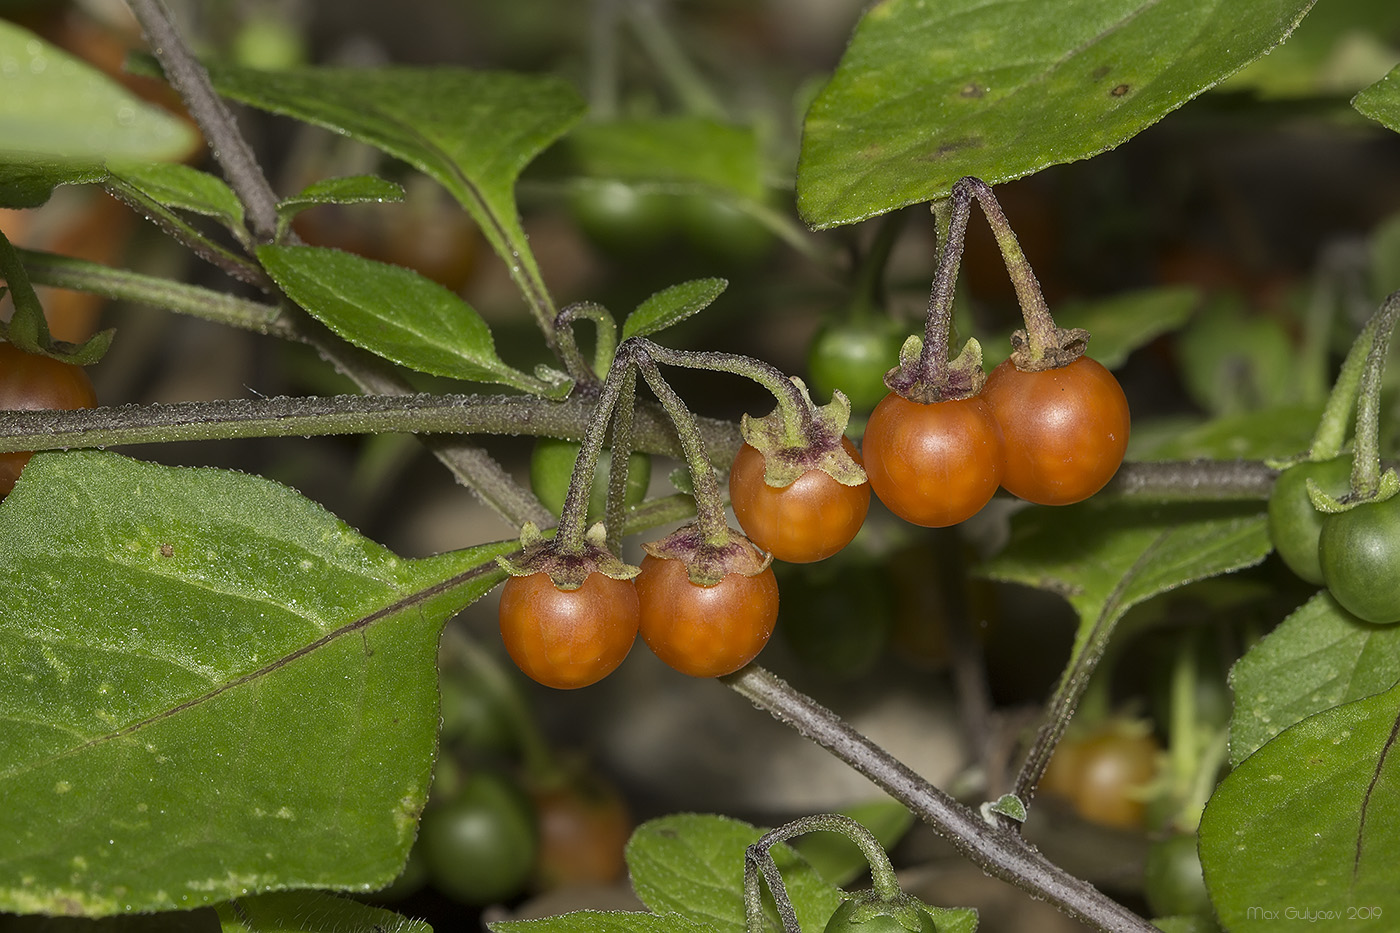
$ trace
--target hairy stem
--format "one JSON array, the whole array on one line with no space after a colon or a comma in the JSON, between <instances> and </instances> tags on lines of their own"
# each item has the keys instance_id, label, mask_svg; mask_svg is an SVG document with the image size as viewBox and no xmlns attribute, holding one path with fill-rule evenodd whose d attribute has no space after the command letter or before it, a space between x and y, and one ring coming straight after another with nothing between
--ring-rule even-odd
<instances>
[{"instance_id":1,"label":"hairy stem","mask_svg":"<svg viewBox=\"0 0 1400 933\"><path fill-rule=\"evenodd\" d=\"M305 337L280 317L283 311L280 307L162 278L110 267L86 260L49 253L22 249L17 251L34 284L86 292L110 299L136 302L242 329L291 340L301 340Z\"/></svg>"},{"instance_id":2,"label":"hairy stem","mask_svg":"<svg viewBox=\"0 0 1400 933\"><path fill-rule=\"evenodd\" d=\"M152 50L200 127L241 203L256 239L270 243L277 234L277 198L226 106L214 90L207 74L182 39L158 0L130 0L129 4L147 37ZM515 482L486 451L458 441L429 443L436 457L448 467L462 484L469 488L514 528L528 521L545 524L553 518L535 496ZM340 340L308 317L292 318L295 333L315 347L321 356L357 383L363 391L386 394L411 394L411 387L384 362ZM543 327L554 317L541 284L530 279L525 290ZM553 333L546 328L547 341L553 347Z\"/></svg>"},{"instance_id":3,"label":"hairy stem","mask_svg":"<svg viewBox=\"0 0 1400 933\"><path fill-rule=\"evenodd\" d=\"M1353 467L1351 480L1352 496L1359 499L1374 498L1379 490L1382 470L1379 453L1379 429L1381 382L1393 332L1400 315L1400 290L1389 296L1374 317L1375 329L1359 382L1358 391Z\"/></svg>"},{"instance_id":4,"label":"hairy stem","mask_svg":"<svg viewBox=\"0 0 1400 933\"><path fill-rule=\"evenodd\" d=\"M576 398L559 401L500 394L464 395L396 394L322 397L283 397L121 406L72 411L0 411L0 452L77 448L179 441L386 432L550 436L582 441L594 403ZM1278 473L1262 461L1188 461L1126 462L1098 497L1170 502L1265 500ZM634 450L680 457L682 448L666 414L656 404L638 404L635 416ZM695 423L712 464L728 465L743 442L736 423L696 416ZM437 438L450 444L457 439Z\"/></svg>"},{"instance_id":5,"label":"hairy stem","mask_svg":"<svg viewBox=\"0 0 1400 933\"><path fill-rule=\"evenodd\" d=\"M277 199L261 168L224 102L214 91L205 70L185 44L159 0L128 0L128 4L141 26L152 52L160 62L169 81L178 91L206 139L214 157L220 164L232 189L243 203L252 233L262 242L273 242L277 227Z\"/></svg>"},{"instance_id":6,"label":"hairy stem","mask_svg":"<svg viewBox=\"0 0 1400 933\"><path fill-rule=\"evenodd\" d=\"M983 871L1050 902L1082 922L1105 933L1155 933L1154 927L1086 882L1071 875L1048 860L1016 834L988 824L980 816L928 782L830 711L762 668L752 664L720 679L741 695L828 750L910 808L920 819L929 824Z\"/></svg>"}]
</instances>

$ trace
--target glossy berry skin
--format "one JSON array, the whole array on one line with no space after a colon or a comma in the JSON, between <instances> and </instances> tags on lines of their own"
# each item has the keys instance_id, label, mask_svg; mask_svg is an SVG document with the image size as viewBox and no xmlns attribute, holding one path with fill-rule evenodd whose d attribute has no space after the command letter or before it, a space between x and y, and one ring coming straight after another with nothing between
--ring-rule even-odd
<instances>
[{"instance_id":1,"label":"glossy berry skin","mask_svg":"<svg viewBox=\"0 0 1400 933\"><path fill-rule=\"evenodd\" d=\"M427 808L421 820L418 842L434 887L463 904L483 905L507 899L523 891L536 861L538 843L534 811L527 797L504 776L488 771L477 771L465 779L457 794L450 801Z\"/></svg>"},{"instance_id":2,"label":"glossy berry skin","mask_svg":"<svg viewBox=\"0 0 1400 933\"><path fill-rule=\"evenodd\" d=\"M509 577L502 591L499 612L502 637L508 653L524 673L541 684L560 689L573 689L593 684L614 670L629 652L637 634L639 614L637 592L630 580L616 580L594 571L577 590L559 590L546 573Z\"/></svg>"},{"instance_id":3,"label":"glossy berry skin","mask_svg":"<svg viewBox=\"0 0 1400 933\"><path fill-rule=\"evenodd\" d=\"M587 238L605 252L622 257L654 252L666 243L672 229L674 206L670 197L655 192L640 190L618 181L606 181L571 192L570 205L580 228Z\"/></svg>"},{"instance_id":4,"label":"glossy berry skin","mask_svg":"<svg viewBox=\"0 0 1400 933\"><path fill-rule=\"evenodd\" d=\"M8 343L0 343L0 410L70 410L95 407L96 398L91 382L83 368L47 357L24 352ZM9 494L32 454L28 452L0 453L0 499Z\"/></svg>"},{"instance_id":5,"label":"glossy berry skin","mask_svg":"<svg viewBox=\"0 0 1400 933\"><path fill-rule=\"evenodd\" d=\"M1364 502L1346 511L1326 516L1319 539L1319 559L1327 588L1342 607L1359 619L1376 624L1391 624L1400 621L1400 495L1381 502Z\"/></svg>"},{"instance_id":6,"label":"glossy berry skin","mask_svg":"<svg viewBox=\"0 0 1400 933\"><path fill-rule=\"evenodd\" d=\"M890 392L870 415L862 443L865 469L873 492L894 514L914 524L926 527L948 527L972 517L989 501L1001 482L1004 466L1002 433L989 407L981 397L922 404Z\"/></svg>"},{"instance_id":7,"label":"glossy berry skin","mask_svg":"<svg viewBox=\"0 0 1400 933\"><path fill-rule=\"evenodd\" d=\"M540 848L535 868L535 886L545 890L581 884L605 885L615 882L626 873L625 848L634 827L625 802L617 789L594 776L585 779L535 790L531 795L536 811L539 830Z\"/></svg>"},{"instance_id":8,"label":"glossy berry skin","mask_svg":"<svg viewBox=\"0 0 1400 933\"><path fill-rule=\"evenodd\" d=\"M821 329L814 338L808 353L808 371L814 396L827 397L835 390L840 389L850 401L854 411L869 411L889 393L884 383L885 374L898 363L898 354L905 337L902 329L887 319L872 321L856 319L832 324Z\"/></svg>"},{"instance_id":9,"label":"glossy berry skin","mask_svg":"<svg viewBox=\"0 0 1400 933\"><path fill-rule=\"evenodd\" d=\"M640 635L661 660L678 671L694 677L715 677L734 672L757 656L771 636L778 613L779 591L771 566L753 577L731 572L713 586L699 586L691 582L683 561L645 556L635 581L641 612Z\"/></svg>"},{"instance_id":10,"label":"glossy berry skin","mask_svg":"<svg viewBox=\"0 0 1400 933\"><path fill-rule=\"evenodd\" d=\"M1146 820L1146 803L1139 795L1140 791L1153 780L1157 772L1158 742L1149 734L1141 734L1110 728L1082 738L1063 740L1057 748L1039 785L1039 789L1068 799L1082 818L1096 824L1127 829L1140 829Z\"/></svg>"},{"instance_id":11,"label":"glossy berry skin","mask_svg":"<svg viewBox=\"0 0 1400 933\"><path fill-rule=\"evenodd\" d=\"M756 448L744 443L736 456L729 475L730 498L738 524L750 539L777 559L792 563L808 563L832 556L850 543L862 526L869 507L870 489L868 482L857 486L845 486L821 470L808 470L786 487L770 487L764 480L765 458ZM860 457L850 441L843 438L843 446L859 465Z\"/></svg>"},{"instance_id":12,"label":"glossy berry skin","mask_svg":"<svg viewBox=\"0 0 1400 933\"><path fill-rule=\"evenodd\" d=\"M1089 498L1110 480L1122 462L1129 438L1130 417L1127 400L1115 377L1099 363L1085 356L1064 367L1040 372L1020 372L1009 359L994 368L981 392L1003 432L1007 462L1001 485L1019 498L1043 505L1067 505Z\"/></svg>"},{"instance_id":13,"label":"glossy berry skin","mask_svg":"<svg viewBox=\"0 0 1400 933\"><path fill-rule=\"evenodd\" d=\"M1302 580L1321 585L1324 581L1319 555L1319 540L1325 514L1317 511L1313 506L1306 487L1307 480L1311 479L1324 491L1338 499L1349 492L1352 463L1350 456L1326 461L1298 463L1285 469L1276 480L1268 501L1268 527L1272 542L1281 559Z\"/></svg>"}]
</instances>

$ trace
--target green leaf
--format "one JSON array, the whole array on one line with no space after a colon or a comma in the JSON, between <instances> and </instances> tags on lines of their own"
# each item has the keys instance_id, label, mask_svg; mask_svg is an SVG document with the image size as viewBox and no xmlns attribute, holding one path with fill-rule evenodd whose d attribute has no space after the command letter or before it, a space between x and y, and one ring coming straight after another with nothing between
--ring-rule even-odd
<instances>
[{"instance_id":1,"label":"green leaf","mask_svg":"<svg viewBox=\"0 0 1400 933\"><path fill-rule=\"evenodd\" d=\"M100 183L108 177L107 167L96 161L71 161L50 157L0 151L0 208L30 208L39 206L47 201L55 187L66 184Z\"/></svg>"},{"instance_id":2,"label":"green leaf","mask_svg":"<svg viewBox=\"0 0 1400 933\"><path fill-rule=\"evenodd\" d=\"M642 912L577 911L559 915L525 921L498 921L487 924L488 929L496 933L710 933L710 928L676 914L660 915Z\"/></svg>"},{"instance_id":3,"label":"green leaf","mask_svg":"<svg viewBox=\"0 0 1400 933\"><path fill-rule=\"evenodd\" d=\"M308 887L369 891L391 882L404 864L427 793L437 728L437 644L444 621L502 579L493 558L516 547L510 541L409 562L367 540L295 491L263 479L228 471L158 466L96 451L35 454L12 494L0 506L0 656L0 800L0 910L89 915L190 908L272 889Z\"/></svg>"},{"instance_id":4,"label":"green leaf","mask_svg":"<svg viewBox=\"0 0 1400 933\"><path fill-rule=\"evenodd\" d=\"M1297 25L1313 0L1071 0L1034 4L969 0L888 0L866 11L831 81L820 92L807 115L797 178L798 207L805 221L818 228L854 222L913 203L945 197L960 176L975 175L992 185L1029 174L1047 166L1083 159L1115 147L1278 44Z\"/></svg>"},{"instance_id":5,"label":"green leaf","mask_svg":"<svg viewBox=\"0 0 1400 933\"><path fill-rule=\"evenodd\" d=\"M406 918L392 911L367 905L350 899L317 892L278 892L243 898L217 906L223 933L433 933L433 928L425 921Z\"/></svg>"},{"instance_id":6,"label":"green leaf","mask_svg":"<svg viewBox=\"0 0 1400 933\"><path fill-rule=\"evenodd\" d=\"M136 190L140 194L168 208L183 210L212 217L230 230L241 232L244 214L242 204L225 182L209 174L181 164L157 163L132 163L111 167L112 177Z\"/></svg>"},{"instance_id":7,"label":"green leaf","mask_svg":"<svg viewBox=\"0 0 1400 933\"><path fill-rule=\"evenodd\" d=\"M1400 860L1400 760L1395 739L1400 727L1400 688L1319 713L1287 729L1238 765L1219 785L1204 811L1200 828L1200 851L1207 887L1223 926L1234 933L1276 930L1292 921L1306 920L1308 930L1343 931L1369 925L1379 928L1378 918L1400 916L1400 885L1395 884L1395 867Z\"/></svg>"},{"instance_id":8,"label":"green leaf","mask_svg":"<svg viewBox=\"0 0 1400 933\"><path fill-rule=\"evenodd\" d=\"M7 915L0 918L0 929L7 933L222 933L219 917L213 908L202 908L194 910L120 916L97 919L38 915L24 916Z\"/></svg>"},{"instance_id":9,"label":"green leaf","mask_svg":"<svg viewBox=\"0 0 1400 933\"><path fill-rule=\"evenodd\" d=\"M1393 40L1400 35L1400 7L1391 0L1335 0L1317 4L1286 42L1221 84L1219 91L1247 91L1261 99L1314 98L1326 95L1350 95L1383 77L1397 60Z\"/></svg>"},{"instance_id":10,"label":"green leaf","mask_svg":"<svg viewBox=\"0 0 1400 933\"><path fill-rule=\"evenodd\" d=\"M1359 112L1393 130L1400 133L1400 66L1396 66L1384 78L1361 91L1353 100L1353 105Z\"/></svg>"},{"instance_id":11,"label":"green leaf","mask_svg":"<svg viewBox=\"0 0 1400 933\"><path fill-rule=\"evenodd\" d=\"M190 155L199 142L195 133L183 122L167 112L145 102L96 69L14 24L0 19L0 131L0 161L9 162L20 156L41 156L56 162L96 164L106 160L175 160Z\"/></svg>"},{"instance_id":12,"label":"green leaf","mask_svg":"<svg viewBox=\"0 0 1400 933\"><path fill-rule=\"evenodd\" d=\"M1057 325L1066 328L1083 328L1091 333L1090 355L1108 369L1116 369L1124 363L1131 352L1149 343L1158 336L1179 329L1191 316L1201 298L1195 289L1184 287L1163 287L1124 293L1110 298L1089 302L1069 302L1054 310ZM984 364L989 370L1010 355L1009 331L1005 334L982 341Z\"/></svg>"},{"instance_id":13,"label":"green leaf","mask_svg":"<svg viewBox=\"0 0 1400 933\"><path fill-rule=\"evenodd\" d=\"M1153 441L1145 431L1131 453L1136 459L1167 460L1206 458L1227 459L1261 459L1290 456L1308 448L1322 411L1318 406L1300 405L1284 405L1218 417L1192 426L1173 425Z\"/></svg>"},{"instance_id":14,"label":"green leaf","mask_svg":"<svg viewBox=\"0 0 1400 933\"><path fill-rule=\"evenodd\" d=\"M1206 307L1177 338L1183 380L1189 393L1201 407L1214 414L1229 414L1260 409L1295 401L1299 380L1299 359L1288 333L1277 319L1251 313L1238 299L1223 296Z\"/></svg>"},{"instance_id":15,"label":"green leaf","mask_svg":"<svg viewBox=\"0 0 1400 933\"><path fill-rule=\"evenodd\" d=\"M345 204L402 201L406 195L402 186L374 175L356 175L325 179L312 183L296 195L279 202L277 209L280 217L289 218L304 209L322 204Z\"/></svg>"},{"instance_id":16,"label":"green leaf","mask_svg":"<svg viewBox=\"0 0 1400 933\"><path fill-rule=\"evenodd\" d=\"M478 313L449 290L414 271L334 249L320 247L264 245L256 249L259 261L288 296L346 340L396 363L426 373L473 381L498 383L541 394L559 394L557 390L505 364L497 357L491 332Z\"/></svg>"},{"instance_id":17,"label":"green leaf","mask_svg":"<svg viewBox=\"0 0 1400 933\"><path fill-rule=\"evenodd\" d=\"M813 832L796 839L791 845L821 876L834 885L844 886L865 874L869 866L859 848L845 834L833 832ZM888 797L882 797L843 809L839 812L858 821L873 833L884 848L891 849L907 832L915 821L912 813L901 803Z\"/></svg>"},{"instance_id":18,"label":"green leaf","mask_svg":"<svg viewBox=\"0 0 1400 933\"><path fill-rule=\"evenodd\" d=\"M1096 660L1118 620L1134 605L1185 584L1259 564L1272 550L1262 503L1231 503L1152 505L1098 505L1091 502L1062 508L1028 508L1013 517L1008 547L983 565L979 573L991 579L1024 584L1064 595L1079 616L1080 624L1060 689L1065 689L1081 666Z\"/></svg>"},{"instance_id":19,"label":"green leaf","mask_svg":"<svg viewBox=\"0 0 1400 933\"><path fill-rule=\"evenodd\" d=\"M716 933L745 933L743 889L745 850L763 835L764 830L719 815L677 814L646 822L635 831L625 851L633 886L639 898L654 912L679 914ZM839 904L841 896L837 888L823 879L790 848L781 844L770 850L781 873L802 928L821 929ZM769 929L780 930L775 913L769 917Z\"/></svg>"},{"instance_id":20,"label":"green leaf","mask_svg":"<svg viewBox=\"0 0 1400 933\"><path fill-rule=\"evenodd\" d=\"M1230 760L1236 765L1281 731L1311 715L1342 704L1388 690L1400 680L1400 626L1380 626L1363 623L1340 608L1327 591L1321 591L1248 651L1235 665L1229 678L1235 695L1234 711L1230 726Z\"/></svg>"},{"instance_id":21,"label":"green leaf","mask_svg":"<svg viewBox=\"0 0 1400 933\"><path fill-rule=\"evenodd\" d=\"M228 67L210 67L211 77L221 93L261 109L290 116L349 135L406 161L443 184L471 214L520 287L529 295L539 290L540 274L515 208L514 185L523 167L581 118L585 108L577 93L561 79L439 67L423 68L399 67L369 69L305 68L274 72Z\"/></svg>"},{"instance_id":22,"label":"green leaf","mask_svg":"<svg viewBox=\"0 0 1400 933\"><path fill-rule=\"evenodd\" d=\"M629 315L622 325L622 339L655 333L692 316L711 304L727 287L728 283L725 279L707 278L694 280L667 288L650 296Z\"/></svg>"},{"instance_id":23,"label":"green leaf","mask_svg":"<svg viewBox=\"0 0 1400 933\"><path fill-rule=\"evenodd\" d=\"M1174 916L1153 919L1153 925L1165 933L1219 933L1219 927L1211 918L1191 916Z\"/></svg>"},{"instance_id":24,"label":"green leaf","mask_svg":"<svg viewBox=\"0 0 1400 933\"><path fill-rule=\"evenodd\" d=\"M755 201L763 196L761 156L756 136L752 130L696 117L685 116L603 122L586 122L577 126L561 143L572 172L594 178L613 179L634 184L654 184L668 187L697 185L724 191Z\"/></svg>"}]
</instances>

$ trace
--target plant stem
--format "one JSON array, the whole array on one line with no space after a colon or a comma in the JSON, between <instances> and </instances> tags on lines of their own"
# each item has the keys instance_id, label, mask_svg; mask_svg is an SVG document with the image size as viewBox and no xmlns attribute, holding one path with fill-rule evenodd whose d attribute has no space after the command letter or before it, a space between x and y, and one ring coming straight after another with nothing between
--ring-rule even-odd
<instances>
[{"instance_id":1,"label":"plant stem","mask_svg":"<svg viewBox=\"0 0 1400 933\"><path fill-rule=\"evenodd\" d=\"M598 461L610 421L621 394L635 384L632 358L624 351L614 362L591 414L574 467L559 524L558 553L576 556L584 551L587 524L587 514Z\"/></svg>"},{"instance_id":2,"label":"plant stem","mask_svg":"<svg viewBox=\"0 0 1400 933\"><path fill-rule=\"evenodd\" d=\"M1052 343L1052 337L1056 330L1038 281L1006 217L990 187L979 179L970 176L962 179L954 186L954 194L965 185L980 203L1001 251L1023 313L1032 358L1039 359Z\"/></svg>"},{"instance_id":3,"label":"plant stem","mask_svg":"<svg viewBox=\"0 0 1400 933\"><path fill-rule=\"evenodd\" d=\"M318 397L283 397L120 406L70 411L0 411L0 453L15 450L48 450L181 441L371 433L474 434L552 436L582 441L594 404L574 397L557 403L528 396L403 394ZM635 447L646 452L680 456L684 452L666 414L654 404L636 409ZM718 462L729 462L742 444L736 424L700 417L694 421L704 446L715 449Z\"/></svg>"},{"instance_id":4,"label":"plant stem","mask_svg":"<svg viewBox=\"0 0 1400 933\"><path fill-rule=\"evenodd\" d=\"M182 98L225 171L229 184L243 205L253 233L260 241L271 242L277 231L276 196L228 110L213 89L207 73L186 46L158 0L129 0L129 5L146 33L151 49ZM486 451L458 440L429 442L429 446L454 475L514 528L531 521L544 525L553 517L531 493L516 483ZM365 392L409 395L410 386L382 361L340 340L307 316L291 318L297 333ZM518 279L542 327L555 317L542 283L533 275L532 263L521 263ZM553 348L553 334L546 328L546 340Z\"/></svg>"},{"instance_id":5,"label":"plant stem","mask_svg":"<svg viewBox=\"0 0 1400 933\"><path fill-rule=\"evenodd\" d=\"M924 341L920 356L921 377L927 385L940 385L947 381L945 372L948 368L953 297L970 214L971 190L960 181L954 188L949 203L948 228L942 237L941 248L938 253L938 265L931 289L926 316Z\"/></svg>"},{"instance_id":6,"label":"plant stem","mask_svg":"<svg viewBox=\"0 0 1400 933\"><path fill-rule=\"evenodd\" d=\"M228 294L170 280L106 266L86 260L49 253L22 249L17 251L35 284L86 292L110 299L136 302L242 329L290 340L306 339L292 325L281 319L282 309L274 305L242 299Z\"/></svg>"},{"instance_id":7,"label":"plant stem","mask_svg":"<svg viewBox=\"0 0 1400 933\"><path fill-rule=\"evenodd\" d=\"M910 808L921 819L950 841L961 853L988 874L1051 902L1083 923L1106 933L1157 933L1154 927L1086 882L1057 867L1017 835L984 822L980 816L928 782L830 711L754 664L719 679L761 708L822 746Z\"/></svg>"},{"instance_id":8,"label":"plant stem","mask_svg":"<svg viewBox=\"0 0 1400 933\"><path fill-rule=\"evenodd\" d=\"M868 250L860 257L853 285L853 299L848 312L849 320L865 320L873 313L881 313L885 303L884 274L895 244L909 214L902 210L888 213L883 216Z\"/></svg>"},{"instance_id":9,"label":"plant stem","mask_svg":"<svg viewBox=\"0 0 1400 933\"><path fill-rule=\"evenodd\" d=\"M768 886L785 933L803 933L780 872L768 851L755 845L747 848L745 852L745 908L747 933L761 933L765 929L762 896L759 880L760 871Z\"/></svg>"},{"instance_id":10,"label":"plant stem","mask_svg":"<svg viewBox=\"0 0 1400 933\"><path fill-rule=\"evenodd\" d=\"M636 390L635 383L635 371L629 366L628 376L614 409L608 491L605 506L605 526L607 530L606 542L609 550L615 554L621 554L622 524L626 510L626 497L629 480L630 462L634 438Z\"/></svg>"},{"instance_id":11,"label":"plant stem","mask_svg":"<svg viewBox=\"0 0 1400 933\"><path fill-rule=\"evenodd\" d=\"M1330 460L1340 455L1352 422L1351 414L1357 401L1357 395L1362 373L1366 367L1368 353L1374 342L1380 314L1373 314L1351 345L1341 367L1337 378L1327 398L1323 412L1308 451L1308 460Z\"/></svg>"},{"instance_id":12,"label":"plant stem","mask_svg":"<svg viewBox=\"0 0 1400 933\"><path fill-rule=\"evenodd\" d=\"M320 397L284 397L120 406L71 411L0 411L0 452L100 447L180 441L387 432L548 436L581 440L592 411L592 402L576 398L557 401L502 394L466 395L394 394ZM1262 461L1197 461L1126 462L1098 497L1160 502L1261 501L1267 498L1278 473ZM636 409L634 450L681 457L684 451L666 414L655 405L640 405ZM736 423L695 416L694 421L712 464L730 464L743 442ZM457 438L436 438L443 447L461 443Z\"/></svg>"},{"instance_id":13,"label":"plant stem","mask_svg":"<svg viewBox=\"0 0 1400 933\"><path fill-rule=\"evenodd\" d=\"M662 376L650 356L641 347L635 356L636 364L652 390L657 396L672 422L679 438L692 479L699 529L706 543L718 547L729 543L731 533L724 511L723 499L715 472L708 459L705 444L694 416ZM630 342L626 340L620 353L625 353Z\"/></svg>"},{"instance_id":14,"label":"plant stem","mask_svg":"<svg viewBox=\"0 0 1400 933\"><path fill-rule=\"evenodd\" d=\"M902 893L890 859L878 840L870 830L853 818L841 814L825 813L802 817L769 831L748 848L766 855L771 847L799 835L819 831L835 832L844 835L860 849L870 867L873 890L878 897L889 900L895 899Z\"/></svg>"},{"instance_id":15,"label":"plant stem","mask_svg":"<svg viewBox=\"0 0 1400 933\"><path fill-rule=\"evenodd\" d=\"M680 99L682 107L687 113L722 120L726 118L725 109L675 40L657 8L657 0L628 0L627 9L634 32L654 64Z\"/></svg>"},{"instance_id":16,"label":"plant stem","mask_svg":"<svg viewBox=\"0 0 1400 933\"><path fill-rule=\"evenodd\" d=\"M593 0L590 16L588 98L590 115L597 120L614 120L618 111L619 86L618 43L619 0Z\"/></svg>"},{"instance_id":17,"label":"plant stem","mask_svg":"<svg viewBox=\"0 0 1400 933\"><path fill-rule=\"evenodd\" d=\"M142 192L112 176L105 184L106 191L136 212L149 220L177 242L189 249L197 256L235 279L254 285L264 292L275 291L272 283L261 267L248 258L237 254L210 239L176 213L148 197Z\"/></svg>"},{"instance_id":18,"label":"plant stem","mask_svg":"<svg viewBox=\"0 0 1400 933\"><path fill-rule=\"evenodd\" d=\"M774 395L782 416L787 437L792 447L807 446L814 421L810 401L787 375L768 363L750 357L716 351L683 351L664 347L644 338L633 338L634 344L650 358L670 365L735 374L751 379Z\"/></svg>"},{"instance_id":19,"label":"plant stem","mask_svg":"<svg viewBox=\"0 0 1400 933\"><path fill-rule=\"evenodd\" d=\"M1382 377L1393 332L1400 315L1400 291L1395 291L1387 298L1374 317L1375 329L1358 386L1357 409L1351 489L1352 498L1358 500L1374 498L1380 488L1381 468L1379 453L1379 420Z\"/></svg>"},{"instance_id":20,"label":"plant stem","mask_svg":"<svg viewBox=\"0 0 1400 933\"><path fill-rule=\"evenodd\" d=\"M578 302L563 309L556 315L553 327L559 353L571 378L580 385L599 384L601 376L610 370L617 343L617 327L612 315L602 306L592 302ZM594 361L591 366L586 362L578 348L572 327L573 323L580 319L586 319L594 323L596 330Z\"/></svg>"},{"instance_id":21,"label":"plant stem","mask_svg":"<svg viewBox=\"0 0 1400 933\"><path fill-rule=\"evenodd\" d=\"M160 62L170 83L178 90L190 113L202 131L215 158L223 169L230 186L243 204L253 233L261 242L272 242L277 230L276 196L223 100L214 92L206 71L189 50L159 0L128 0L128 5L140 24L151 51Z\"/></svg>"}]
</instances>

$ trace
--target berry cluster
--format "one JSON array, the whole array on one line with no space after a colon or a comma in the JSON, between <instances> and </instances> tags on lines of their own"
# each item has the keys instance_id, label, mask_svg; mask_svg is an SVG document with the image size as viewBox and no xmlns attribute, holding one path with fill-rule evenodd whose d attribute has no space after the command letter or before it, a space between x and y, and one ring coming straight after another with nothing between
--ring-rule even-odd
<instances>
[{"instance_id":1,"label":"berry cluster","mask_svg":"<svg viewBox=\"0 0 1400 933\"><path fill-rule=\"evenodd\" d=\"M1083 355L1066 366L1040 371L1021 371L1009 358L993 371L978 394L923 403L892 392L872 411L862 446L872 489L890 510L908 522L928 527L947 527L972 517L989 501L999 486L1022 499L1049 506L1080 502L1100 490L1116 472L1126 450L1130 421L1127 400L1116 379L1097 361Z\"/></svg>"}]
</instances>

